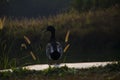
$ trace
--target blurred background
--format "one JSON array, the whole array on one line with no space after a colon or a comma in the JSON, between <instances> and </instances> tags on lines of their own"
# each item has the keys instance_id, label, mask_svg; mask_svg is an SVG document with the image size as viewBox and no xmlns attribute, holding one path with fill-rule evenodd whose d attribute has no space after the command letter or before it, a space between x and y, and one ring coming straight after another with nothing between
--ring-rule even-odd
<instances>
[{"instance_id":1,"label":"blurred background","mask_svg":"<svg viewBox=\"0 0 120 80\"><path fill-rule=\"evenodd\" d=\"M45 16L54 15L60 12L61 11L66 11L69 7L70 3L72 0L51 0L53 1L47 0L1 0L0 4L1 6L2 12L1 10L1 15L11 16L18 17L32 17Z\"/></svg>"},{"instance_id":2,"label":"blurred background","mask_svg":"<svg viewBox=\"0 0 120 80\"><path fill-rule=\"evenodd\" d=\"M120 0L0 0L0 69L19 66L23 66L26 65L40 63L38 64L47 63L47 58L45 52L45 48L50 36L49 34L44 32L44 31L48 25L52 25L55 26L56 30L56 36L58 41L62 43L62 44L64 48L66 44L64 39L66 34L68 30L70 30L70 34L69 39L70 46L66 53L64 53L61 62L81 62L102 61L119 61L120 59L120 26ZM24 36L26 36L31 40L30 49L24 38ZM34 55L36 58L36 60L33 59L31 53L30 55L30 51L33 51ZM26 44L26 50L24 44Z\"/></svg>"}]
</instances>

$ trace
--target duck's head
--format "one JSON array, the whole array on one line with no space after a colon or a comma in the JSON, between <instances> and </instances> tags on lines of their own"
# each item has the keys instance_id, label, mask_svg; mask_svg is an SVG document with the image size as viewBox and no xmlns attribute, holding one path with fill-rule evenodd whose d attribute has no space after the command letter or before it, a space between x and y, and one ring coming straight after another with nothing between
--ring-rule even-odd
<instances>
[{"instance_id":1,"label":"duck's head","mask_svg":"<svg viewBox=\"0 0 120 80\"><path fill-rule=\"evenodd\" d=\"M55 28L52 26L48 26L47 29L47 31L55 32Z\"/></svg>"}]
</instances>

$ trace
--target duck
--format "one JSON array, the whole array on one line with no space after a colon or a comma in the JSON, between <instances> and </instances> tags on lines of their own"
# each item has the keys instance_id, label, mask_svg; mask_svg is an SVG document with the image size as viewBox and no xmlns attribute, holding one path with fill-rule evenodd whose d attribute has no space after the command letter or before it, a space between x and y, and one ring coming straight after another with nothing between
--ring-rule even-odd
<instances>
[{"instance_id":1,"label":"duck","mask_svg":"<svg viewBox=\"0 0 120 80\"><path fill-rule=\"evenodd\" d=\"M63 49L61 43L57 41L56 42L56 38L55 31L56 31L54 27L55 26L50 26L52 25L48 26L47 25L47 30L45 30L51 33L50 39L47 45L46 46L46 54L50 60L54 60L55 61L60 59L63 53Z\"/></svg>"}]
</instances>

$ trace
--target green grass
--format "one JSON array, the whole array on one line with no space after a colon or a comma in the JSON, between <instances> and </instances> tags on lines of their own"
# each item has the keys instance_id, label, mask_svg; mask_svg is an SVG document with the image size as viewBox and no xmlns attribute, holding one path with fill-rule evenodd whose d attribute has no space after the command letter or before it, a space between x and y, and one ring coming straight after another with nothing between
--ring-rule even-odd
<instances>
[{"instance_id":1,"label":"green grass","mask_svg":"<svg viewBox=\"0 0 120 80\"><path fill-rule=\"evenodd\" d=\"M67 80L65 79L74 80L97 80L95 79L100 80L119 80L120 76L120 62L117 63L109 64L103 67L101 66L97 67L93 67L86 69L81 69L69 68L66 66L60 67L62 68L57 68L53 67L53 68L50 67L47 69L40 71L29 70L20 68L16 69L13 69L13 72L0 72L0 79L5 80L35 80L33 79L40 80L60 80L58 79Z\"/></svg>"},{"instance_id":2,"label":"green grass","mask_svg":"<svg viewBox=\"0 0 120 80\"><path fill-rule=\"evenodd\" d=\"M10 42L8 46L7 42L8 41L4 39L4 35L1 35L3 33L0 29L0 34L1 32L0 36L1 37L0 40L1 44L0 42L0 69L4 69L9 68L16 67L17 63L16 65L16 58L14 58L10 59L9 55L11 51L11 49L13 46L13 40L11 43Z\"/></svg>"},{"instance_id":3,"label":"green grass","mask_svg":"<svg viewBox=\"0 0 120 80\"><path fill-rule=\"evenodd\" d=\"M50 35L49 34L44 32L44 29L45 31L47 25L54 25L57 31L56 36L57 34L57 40L61 42L63 46L65 46L65 42L64 41L66 33L69 29L71 31L70 35L69 44L70 42L70 47L66 54L64 54L62 59L60 60L64 60L64 56L67 55L66 59L65 57L65 62L73 62L92 61L108 61L119 60L120 58L120 45L119 31L120 29L119 25L120 17L120 13L119 4L118 6L114 6L106 9L99 9L95 11L91 11L83 12L80 13L74 10L72 10L69 12L61 13L57 15L53 16L49 16L47 19L46 17L32 18L31 19L23 18L19 19L10 17L5 20L3 29L0 32L0 37L2 37L2 39L0 43L0 46L5 40L7 47L4 53L4 55L5 55L9 56L9 60L13 59L14 58L17 64L15 65L20 66L38 63L47 63L47 60L45 52L45 48L47 43L48 43L49 37L45 37ZM37 55L37 59L38 60L34 61L29 53L29 50L24 50L26 49L21 48L21 43L25 43L24 36L24 35L28 37L31 41L32 50L35 54L36 57ZM4 51L3 47L1 45L0 48L0 53ZM2 58L2 53L0 55Z\"/></svg>"}]
</instances>

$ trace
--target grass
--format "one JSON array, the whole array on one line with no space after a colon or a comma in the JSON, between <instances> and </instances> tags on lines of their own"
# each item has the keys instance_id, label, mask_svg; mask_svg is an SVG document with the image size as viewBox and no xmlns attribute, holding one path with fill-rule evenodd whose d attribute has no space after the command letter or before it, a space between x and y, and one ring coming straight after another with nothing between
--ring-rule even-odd
<instances>
[{"instance_id":1,"label":"grass","mask_svg":"<svg viewBox=\"0 0 120 80\"><path fill-rule=\"evenodd\" d=\"M12 41L9 45L11 46L8 46L7 41L8 40L4 40L4 35L2 35L3 31L2 32L3 24L2 23L4 23L5 18L4 20L3 18L3 22L2 21L1 19L0 21L1 25L0 26L1 27L0 32L1 33L0 36L1 37L0 40L1 44L0 42L0 69L4 69L9 68L16 67L16 59L14 58L10 59L9 55L12 47L13 47L13 43Z\"/></svg>"},{"instance_id":2,"label":"grass","mask_svg":"<svg viewBox=\"0 0 120 80\"><path fill-rule=\"evenodd\" d=\"M53 16L49 16L48 18L44 17L34 18L29 19L27 18L23 18L19 19L10 17L5 19L4 24L0 32L0 45L5 41L7 46L6 51L5 49L4 55L9 56L9 60L14 59L16 59L17 66L21 66L38 63L47 63L47 59L45 53L45 45L47 44L47 40L49 40L49 37L45 37L49 35L43 31L45 30L47 25L54 25L57 31L57 40L61 42L64 47L67 45L64 41L65 36L67 31L70 30L70 37L68 42L70 43L70 49L66 52L69 54L64 54L63 56L67 55L67 57L61 59L64 60L65 58L65 62L73 62L92 61L108 61L119 60L120 58L120 45L119 31L120 29L119 25L120 17L120 12L119 5L105 9L100 9L95 11L91 11L83 12L80 13L74 10L72 10L69 12L61 13L57 15ZM25 43L24 36L26 36L31 40L31 44L32 50L36 57L36 61L33 60L28 50L21 48L21 44ZM0 46L0 52L1 54L4 51L3 46ZM0 24L1 25L3 25L3 21L1 24L1 19ZM1 58L3 56L0 54Z\"/></svg>"},{"instance_id":3,"label":"grass","mask_svg":"<svg viewBox=\"0 0 120 80\"><path fill-rule=\"evenodd\" d=\"M13 69L13 72L0 72L0 79L5 80L67 80L65 79L74 80L119 80L120 76L120 62L117 63L109 64L103 67L101 66L97 67L93 67L86 69L81 69L69 68L66 66L60 67L62 68L57 68L53 67L53 68L50 67L47 69L40 71L29 70L20 68L16 69Z\"/></svg>"}]
</instances>

